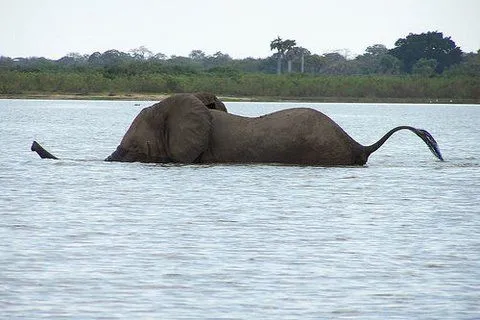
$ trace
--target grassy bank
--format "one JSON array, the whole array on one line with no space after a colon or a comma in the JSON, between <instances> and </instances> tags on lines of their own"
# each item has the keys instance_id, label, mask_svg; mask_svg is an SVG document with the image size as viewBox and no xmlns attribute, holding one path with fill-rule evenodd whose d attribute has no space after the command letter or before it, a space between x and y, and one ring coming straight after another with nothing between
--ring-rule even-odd
<instances>
[{"instance_id":1,"label":"grassy bank","mask_svg":"<svg viewBox=\"0 0 480 320\"><path fill-rule=\"evenodd\" d=\"M217 95L224 101L231 102L251 101L249 102L307 102L330 103L391 103L434 104L479 104L480 101L472 99L436 99L434 100L426 98L369 98L341 97L290 97L284 96L280 97L276 96L246 96L242 97L236 96ZM90 100L135 101L160 101L170 95L170 93L158 94L141 94L121 93L117 94L107 93L83 94L77 94L38 92L27 92L16 94L0 94L0 99L23 99L56 100Z\"/></svg>"},{"instance_id":2,"label":"grassy bank","mask_svg":"<svg viewBox=\"0 0 480 320\"><path fill-rule=\"evenodd\" d=\"M244 74L237 73L221 74L206 73L173 75L159 74L108 77L100 72L77 73L73 72L52 73L46 72L26 72L9 71L0 73L0 98L41 98L147 100L159 100L170 93L209 91L230 100L240 99L269 101L284 100L330 102L386 102L439 103L480 103L480 77L434 77L430 78L411 76L313 76L297 74L292 75Z\"/></svg>"}]
</instances>

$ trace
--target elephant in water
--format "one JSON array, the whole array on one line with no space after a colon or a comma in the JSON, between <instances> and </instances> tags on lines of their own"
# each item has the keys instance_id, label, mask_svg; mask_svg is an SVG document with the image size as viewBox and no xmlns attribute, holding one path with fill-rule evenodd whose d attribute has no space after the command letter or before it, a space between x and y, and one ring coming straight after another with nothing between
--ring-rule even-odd
<instances>
[{"instance_id":1,"label":"elephant in water","mask_svg":"<svg viewBox=\"0 0 480 320\"><path fill-rule=\"evenodd\" d=\"M279 111L255 118L244 117L227 113L224 105L213 95L178 94L167 98L160 102L142 110L133 121L117 148L106 160L111 161L165 163L273 163L334 166L339 165L364 165L370 155L383 145L390 136L397 131L407 129L413 132L423 140L438 159L443 160L442 156L435 140L427 131L407 126L396 127L388 132L377 142L369 146L363 146L350 137L341 127L321 112L307 108L296 108ZM31 149L38 152L41 157L55 158L35 142Z\"/></svg>"}]
</instances>

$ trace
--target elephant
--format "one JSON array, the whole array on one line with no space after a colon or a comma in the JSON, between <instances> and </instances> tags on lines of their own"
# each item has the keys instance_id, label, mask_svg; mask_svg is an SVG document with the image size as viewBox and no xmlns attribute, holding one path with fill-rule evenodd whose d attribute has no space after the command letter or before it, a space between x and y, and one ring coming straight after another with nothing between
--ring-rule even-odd
<instances>
[{"instance_id":1,"label":"elephant","mask_svg":"<svg viewBox=\"0 0 480 320\"><path fill-rule=\"evenodd\" d=\"M337 124L325 114L310 108L295 108L278 111L258 117L251 118L228 113L219 99L212 95L177 94L169 97L149 107L144 108L133 121L115 151L104 160L109 161L160 163L204 164L221 163L272 163L302 165L337 166L364 165L371 154L380 148L392 134L400 130L410 130L422 139L437 158L444 161L438 146L432 135L425 130L407 126L400 126L392 129L374 144L367 146L361 145L352 138ZM42 156L46 152L38 152L39 147L31 148Z\"/></svg>"}]
</instances>

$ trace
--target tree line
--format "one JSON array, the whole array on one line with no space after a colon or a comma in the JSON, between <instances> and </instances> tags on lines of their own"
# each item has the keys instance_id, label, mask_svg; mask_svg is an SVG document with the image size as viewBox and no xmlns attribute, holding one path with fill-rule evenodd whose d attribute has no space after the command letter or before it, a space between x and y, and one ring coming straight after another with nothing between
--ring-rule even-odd
<instances>
[{"instance_id":1,"label":"tree line","mask_svg":"<svg viewBox=\"0 0 480 320\"><path fill-rule=\"evenodd\" d=\"M270 57L234 59L225 53L219 52L209 55L200 50L194 50L187 56L167 56L161 53L154 54L144 46L125 52L112 49L102 53L98 52L87 55L72 53L57 60L36 57L20 58L0 57L0 94L12 94L33 91L41 92L90 93L158 93L208 91L226 95L306 97L371 97L376 98L389 97L393 98L412 97L469 99L480 100L480 53L464 53L450 37L444 37L441 32L429 32L420 34L412 34L396 41L394 48L390 49L380 43L367 47L364 53L351 59L337 51L320 55L311 53L308 49L298 46L295 40L278 38L271 41L270 48L274 52Z\"/></svg>"}]
</instances>

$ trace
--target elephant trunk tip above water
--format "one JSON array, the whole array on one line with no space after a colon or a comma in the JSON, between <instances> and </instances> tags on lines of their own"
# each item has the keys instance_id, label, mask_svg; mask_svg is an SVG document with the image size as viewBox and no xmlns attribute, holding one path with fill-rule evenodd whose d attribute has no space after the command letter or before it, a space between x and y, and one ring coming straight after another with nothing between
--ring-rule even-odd
<instances>
[{"instance_id":1,"label":"elephant trunk tip above water","mask_svg":"<svg viewBox=\"0 0 480 320\"><path fill-rule=\"evenodd\" d=\"M283 110L258 117L250 118L228 113L223 103L212 93L173 95L149 107L143 109L135 118L115 151L105 161L168 163L273 163L332 166L343 165L364 165L371 154L380 148L392 134L400 130L410 130L422 139L437 158L443 161L437 142L427 131L408 126L399 126L389 131L377 142L369 146L363 146L350 137L338 124L319 111L308 108L296 108ZM56 158L35 142L31 149L36 152L43 158Z\"/></svg>"}]
</instances>

